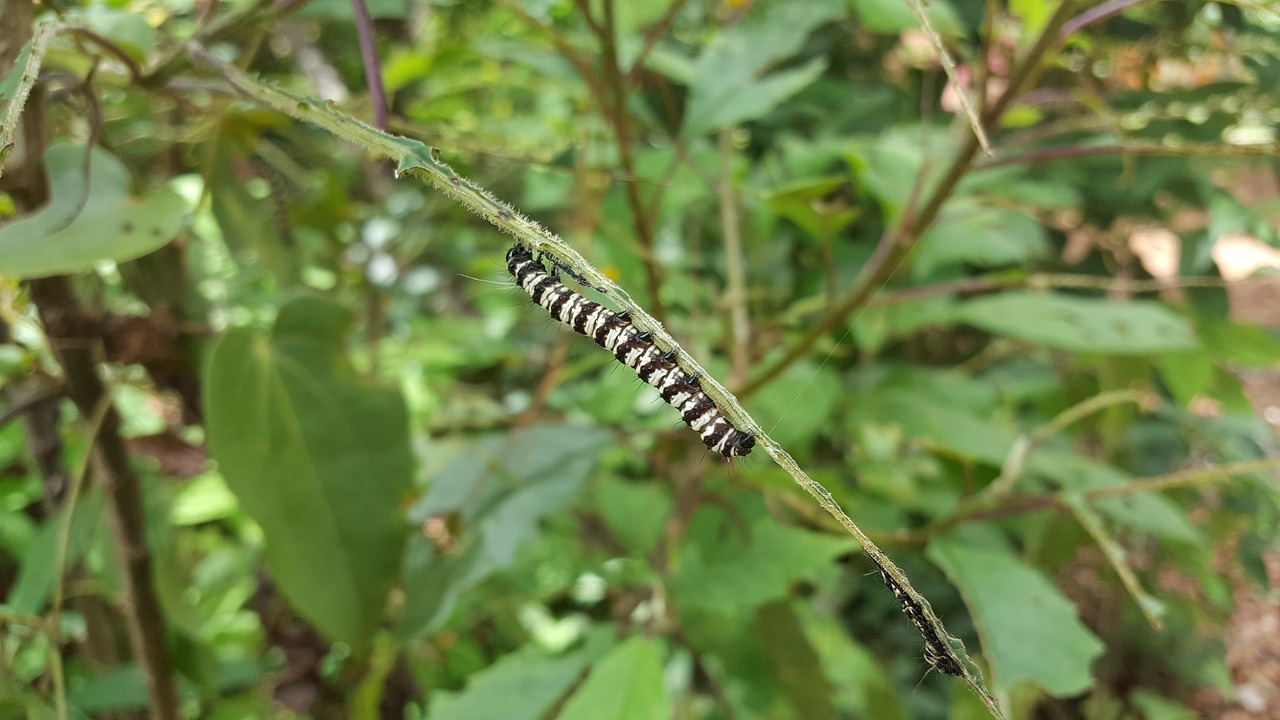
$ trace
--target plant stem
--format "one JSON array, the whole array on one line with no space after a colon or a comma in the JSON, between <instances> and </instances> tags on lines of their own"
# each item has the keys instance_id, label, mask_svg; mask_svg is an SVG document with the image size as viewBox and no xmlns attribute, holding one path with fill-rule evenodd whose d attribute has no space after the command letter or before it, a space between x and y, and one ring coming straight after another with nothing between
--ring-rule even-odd
<instances>
[{"instance_id":1,"label":"plant stem","mask_svg":"<svg viewBox=\"0 0 1280 720\"><path fill-rule=\"evenodd\" d=\"M905 215L896 228L886 233L859 275L854 289L812 330L808 333L781 358L734 394L743 397L754 393L782 374L790 365L807 356L815 343L834 329L847 323L849 315L867 304L870 299L895 273L933 222L969 170L980 147L980 141L975 133L967 133L942 178L936 185L918 215ZM1064 0L1024 59L1014 71L1007 88L982 117L982 126L994 126L1037 71L1043 56L1058 40L1059 30L1071 16L1075 0Z\"/></svg>"}]
</instances>

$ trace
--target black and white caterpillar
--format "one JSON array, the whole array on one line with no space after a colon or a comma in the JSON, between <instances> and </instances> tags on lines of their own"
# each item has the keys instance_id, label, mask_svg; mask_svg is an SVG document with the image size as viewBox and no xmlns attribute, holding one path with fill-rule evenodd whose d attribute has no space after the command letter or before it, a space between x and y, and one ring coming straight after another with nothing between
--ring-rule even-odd
<instances>
[{"instance_id":1,"label":"black and white caterpillar","mask_svg":"<svg viewBox=\"0 0 1280 720\"><path fill-rule=\"evenodd\" d=\"M664 352L656 346L649 334L635 329L626 313L616 313L576 293L547 271L529 250L518 244L507 253L507 267L517 284L554 317L613 353L618 361L633 369L643 381L659 390L662 398L680 412L683 420L697 433L708 448L727 457L744 456L750 453L755 443L754 436L736 428L702 389L697 377L686 372L677 364L674 352Z\"/></svg>"}]
</instances>

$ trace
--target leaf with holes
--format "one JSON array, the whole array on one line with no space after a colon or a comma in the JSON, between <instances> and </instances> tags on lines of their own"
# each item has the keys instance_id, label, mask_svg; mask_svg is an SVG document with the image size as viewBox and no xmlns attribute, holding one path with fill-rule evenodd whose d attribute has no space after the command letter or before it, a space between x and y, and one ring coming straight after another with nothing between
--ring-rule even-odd
<instances>
[{"instance_id":1,"label":"leaf with holes","mask_svg":"<svg viewBox=\"0 0 1280 720\"><path fill-rule=\"evenodd\" d=\"M0 227L0 275L27 278L82 272L105 260L122 261L138 257L165 245L180 230L186 211L185 200L169 190L154 190L142 199L128 196L129 176L121 162L102 149L94 148L86 154L85 148L67 143L50 145L45 154L52 194L49 204L33 214Z\"/></svg>"},{"instance_id":2,"label":"leaf with holes","mask_svg":"<svg viewBox=\"0 0 1280 720\"><path fill-rule=\"evenodd\" d=\"M1010 292L974 300L964 304L957 310L956 319L991 332L1051 347L1083 352L1122 354L1147 354L1194 349L1200 344L1189 323L1177 314L1156 303L1141 301L1119 302L1049 293Z\"/></svg>"}]
</instances>

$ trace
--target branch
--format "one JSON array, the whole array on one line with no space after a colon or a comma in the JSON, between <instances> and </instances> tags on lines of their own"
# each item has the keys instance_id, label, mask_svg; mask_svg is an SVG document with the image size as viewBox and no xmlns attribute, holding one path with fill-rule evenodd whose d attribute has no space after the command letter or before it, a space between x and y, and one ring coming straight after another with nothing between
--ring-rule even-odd
<instances>
[{"instance_id":1,"label":"branch","mask_svg":"<svg viewBox=\"0 0 1280 720\"><path fill-rule=\"evenodd\" d=\"M781 358L737 392L744 397L752 394L782 374L789 366L807 355L817 341L836 328L846 324L851 313L860 308L893 276L935 219L960 182L967 173L980 147L977 135L968 134L919 214L913 217L905 215L896 228L886 233L857 278L855 287L824 319ZM1064 0L1025 59L1012 74L1007 88L983 117L983 125L995 125L1036 72L1042 58L1057 40L1059 30L1070 16L1076 0Z\"/></svg>"},{"instance_id":2,"label":"branch","mask_svg":"<svg viewBox=\"0 0 1280 720\"><path fill-rule=\"evenodd\" d=\"M371 100L374 119L374 126L381 130L386 131L388 114L385 90L381 76L380 60L377 51L374 27L365 0L352 0L353 9L361 56L363 63L367 88Z\"/></svg>"},{"instance_id":3,"label":"branch","mask_svg":"<svg viewBox=\"0 0 1280 720\"><path fill-rule=\"evenodd\" d=\"M178 720L180 713L172 663L165 638L165 621L152 579L150 552L146 544L141 484L131 465L120 430L121 420L114 408L109 406L106 390L97 374L95 356L100 340L94 336L94 329L73 294L69 277L56 276L30 281L30 291L54 354L62 367L68 393L84 419L93 418L99 407L105 407L97 440L91 451L95 477L102 483L108 506L116 551L122 566L123 607L134 656L145 677L151 704L151 717L155 720Z\"/></svg>"}]
</instances>

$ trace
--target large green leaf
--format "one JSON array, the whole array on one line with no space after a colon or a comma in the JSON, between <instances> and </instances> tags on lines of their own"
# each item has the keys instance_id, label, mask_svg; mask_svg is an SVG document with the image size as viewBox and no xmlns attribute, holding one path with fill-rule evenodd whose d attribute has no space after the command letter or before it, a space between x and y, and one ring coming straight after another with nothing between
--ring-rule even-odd
<instances>
[{"instance_id":1,"label":"large green leaf","mask_svg":"<svg viewBox=\"0 0 1280 720\"><path fill-rule=\"evenodd\" d=\"M737 26L721 31L694 64L690 81L690 95L682 132L686 137L695 137L760 117L814 81L826 68L826 60L817 58L797 67L766 74L766 70L770 65L795 53L815 26L841 15L841 3L834 0L763 0L754 4L745 19Z\"/></svg>"},{"instance_id":2,"label":"large green leaf","mask_svg":"<svg viewBox=\"0 0 1280 720\"><path fill-rule=\"evenodd\" d=\"M609 653L592 672L585 682L570 698L558 720L663 720L670 717L671 709L663 680L663 670L656 642L642 636L632 636Z\"/></svg>"},{"instance_id":3,"label":"large green leaf","mask_svg":"<svg viewBox=\"0 0 1280 720\"><path fill-rule=\"evenodd\" d=\"M944 539L930 544L925 552L962 592L982 639L983 652L991 664L994 689L1001 696L1018 683L1029 682L1057 696L1073 695L1087 689L1092 683L1090 667L1103 650L1103 644L1079 620L1072 605L1043 574L1005 550L972 546L953 539Z\"/></svg>"},{"instance_id":4,"label":"large green leaf","mask_svg":"<svg viewBox=\"0 0 1280 720\"><path fill-rule=\"evenodd\" d=\"M304 297L284 305L270 335L246 329L229 331L212 351L205 389L210 450L228 484L245 511L263 528L267 564L282 593L328 636L361 648L380 623L387 595L398 575L407 527L400 508L411 479L413 463L408 441L406 411L399 392L371 386L356 377L342 353L343 337L351 322L351 312L326 301Z\"/></svg>"},{"instance_id":5,"label":"large green leaf","mask_svg":"<svg viewBox=\"0 0 1280 720\"><path fill-rule=\"evenodd\" d=\"M1197 338L1186 320L1157 303L1141 301L1119 302L1051 293L1009 292L977 299L964 304L957 310L957 319L995 333L1054 347L1083 352L1126 354L1145 354L1194 349L1198 345Z\"/></svg>"},{"instance_id":6,"label":"large green leaf","mask_svg":"<svg viewBox=\"0 0 1280 720\"><path fill-rule=\"evenodd\" d=\"M610 440L608 434L599 430L541 425L506 437L495 437L459 457L435 477L427 494L410 512L412 520L421 523L435 516L457 514L465 530L453 552L443 553L419 535L412 539L405 575L406 599L399 632L412 637L437 626L446 619L459 594L496 570L511 563L521 545L534 535L541 518L568 505L578 496L579 488L594 466L600 449Z\"/></svg>"},{"instance_id":7,"label":"large green leaf","mask_svg":"<svg viewBox=\"0 0 1280 720\"><path fill-rule=\"evenodd\" d=\"M68 511L64 508L40 526L39 531L26 546L15 584L4 602L13 612L28 615L39 615L49 601L59 580L58 570L74 567L92 546L95 534L102 529L103 499L100 489L94 486L81 495L72 515L70 527L66 527ZM63 553L61 567L58 561L59 552Z\"/></svg>"},{"instance_id":8,"label":"large green leaf","mask_svg":"<svg viewBox=\"0 0 1280 720\"><path fill-rule=\"evenodd\" d=\"M778 679L778 684L799 717L815 720L837 717L832 700L832 688L824 674L817 652L808 639L799 618L788 601L778 600L758 607L756 614L756 624L764 654L771 664Z\"/></svg>"},{"instance_id":9,"label":"large green leaf","mask_svg":"<svg viewBox=\"0 0 1280 720\"><path fill-rule=\"evenodd\" d=\"M1026 263L1043 257L1049 251L1044 228L1032 218L1023 213L1001 208L984 206L967 199L957 199L949 204L938 219L923 236L915 252L913 271L918 277L929 277L941 269L962 265L993 267Z\"/></svg>"},{"instance_id":10,"label":"large green leaf","mask_svg":"<svg viewBox=\"0 0 1280 720\"><path fill-rule=\"evenodd\" d=\"M864 28L873 33L897 35L903 31L919 27L921 25L904 0L854 0L852 5ZM931 0L926 3L922 2L926 14L933 28L943 37L955 37L963 33L963 27L951 5L946 1Z\"/></svg>"},{"instance_id":11,"label":"large green leaf","mask_svg":"<svg viewBox=\"0 0 1280 720\"><path fill-rule=\"evenodd\" d=\"M134 199L128 195L129 177L123 165L106 151L96 147L87 153L86 148L68 143L54 143L46 150L45 159L51 186L51 202L33 214L0 227L0 275L27 278L82 272L105 260L118 261L133 259L165 245L180 229L187 205L177 194L167 190L153 190L143 199Z\"/></svg>"},{"instance_id":12,"label":"large green leaf","mask_svg":"<svg viewBox=\"0 0 1280 720\"><path fill-rule=\"evenodd\" d=\"M755 501L743 502L739 509L742 516L730 518L718 509L705 508L696 516L684 548L685 556L670 582L670 592L677 605L726 613L750 608L785 596L791 582L830 567L833 558L858 547L852 538L820 534L781 525Z\"/></svg>"},{"instance_id":13,"label":"large green leaf","mask_svg":"<svg viewBox=\"0 0 1280 720\"><path fill-rule=\"evenodd\" d=\"M613 628L607 625L594 628L581 647L557 656L552 656L533 646L528 646L501 659L471 676L465 689L456 693L433 693L430 705L430 720L489 720L496 717L505 720L537 720L546 716L547 711L585 669L598 660L612 645Z\"/></svg>"}]
</instances>

